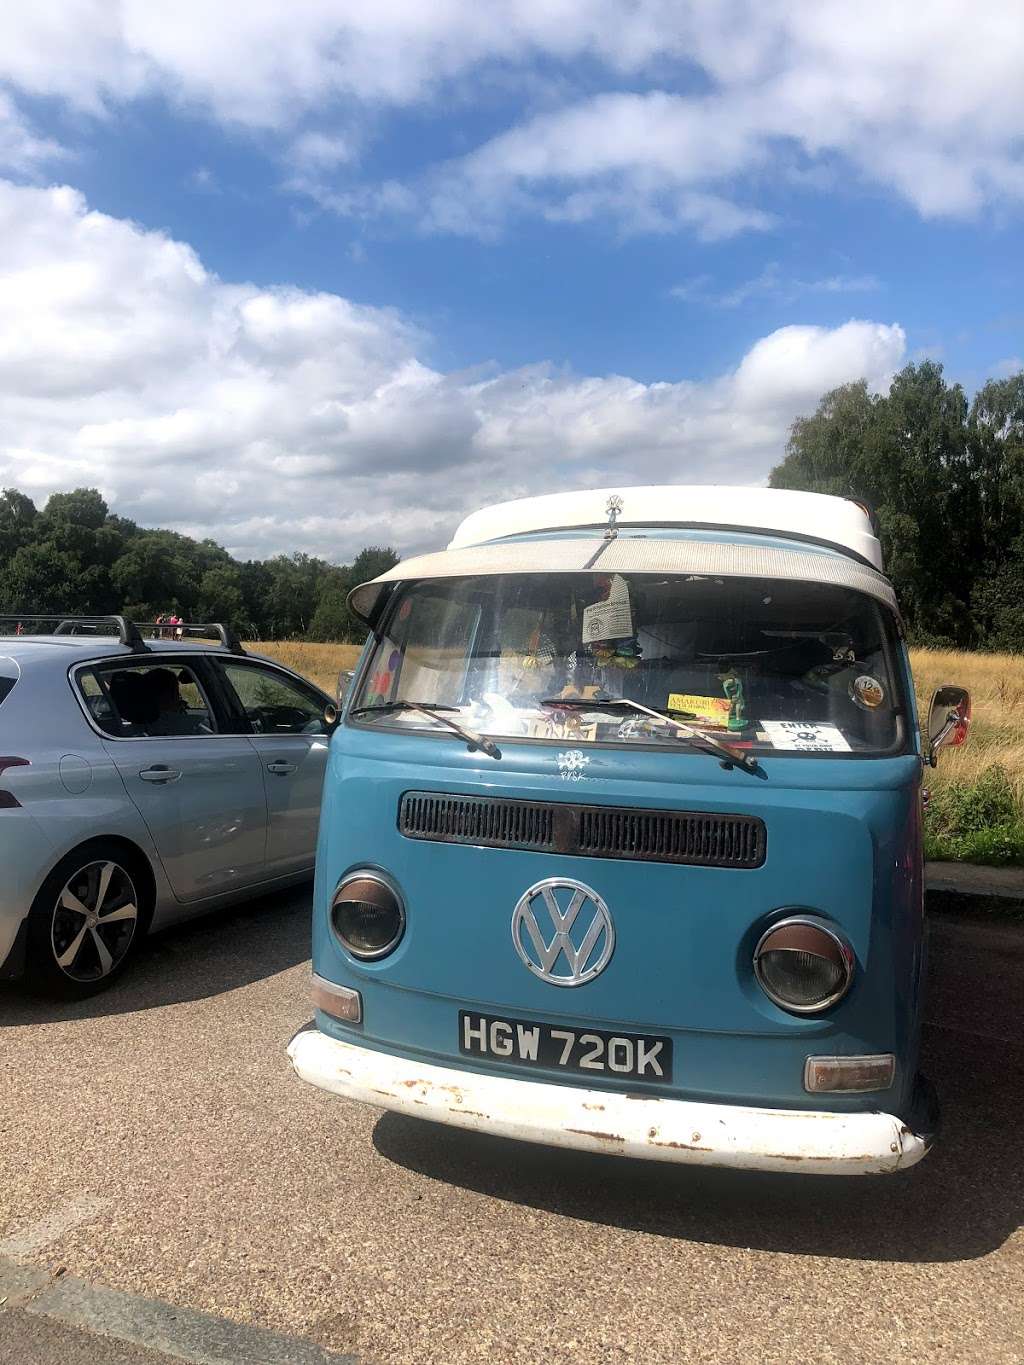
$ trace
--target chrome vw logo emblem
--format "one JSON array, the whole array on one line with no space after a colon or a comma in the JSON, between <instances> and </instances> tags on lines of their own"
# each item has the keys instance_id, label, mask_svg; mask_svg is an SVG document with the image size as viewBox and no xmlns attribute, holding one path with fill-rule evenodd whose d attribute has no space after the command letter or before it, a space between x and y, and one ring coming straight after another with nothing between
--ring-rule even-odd
<instances>
[{"instance_id":1,"label":"chrome vw logo emblem","mask_svg":"<svg viewBox=\"0 0 1024 1365\"><path fill-rule=\"evenodd\" d=\"M582 883L571 879L551 878L534 884L522 895L514 910L511 927L513 942L520 958L528 969L543 980L555 986L575 987L594 979L607 965L614 951L615 936L612 918L603 897Z\"/></svg>"}]
</instances>

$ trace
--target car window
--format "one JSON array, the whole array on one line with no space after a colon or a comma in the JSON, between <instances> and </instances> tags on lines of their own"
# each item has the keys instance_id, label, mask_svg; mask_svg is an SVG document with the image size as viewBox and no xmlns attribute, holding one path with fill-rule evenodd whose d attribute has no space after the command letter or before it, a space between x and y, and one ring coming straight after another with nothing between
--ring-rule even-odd
<instances>
[{"instance_id":1,"label":"car window","mask_svg":"<svg viewBox=\"0 0 1024 1365\"><path fill-rule=\"evenodd\" d=\"M323 699L276 670L253 664L222 663L222 668L254 732L258 734L326 734Z\"/></svg>"},{"instance_id":2,"label":"car window","mask_svg":"<svg viewBox=\"0 0 1024 1365\"><path fill-rule=\"evenodd\" d=\"M133 666L95 667L78 671L76 680L84 702L97 725L111 735L119 738L193 736L214 734L218 727L211 707L196 673L189 667L170 662Z\"/></svg>"}]
</instances>

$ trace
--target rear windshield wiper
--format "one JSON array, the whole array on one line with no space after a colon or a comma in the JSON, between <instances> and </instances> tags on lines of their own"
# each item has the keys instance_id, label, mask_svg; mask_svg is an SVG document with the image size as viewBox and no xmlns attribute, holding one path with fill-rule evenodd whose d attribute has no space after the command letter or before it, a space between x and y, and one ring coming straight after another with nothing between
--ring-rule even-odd
<instances>
[{"instance_id":1,"label":"rear windshield wiper","mask_svg":"<svg viewBox=\"0 0 1024 1365\"><path fill-rule=\"evenodd\" d=\"M494 742L456 721L448 713L458 711L457 707L434 703L398 699L382 703L354 708L350 714L356 716L368 714L401 711L416 712L443 723L465 740L471 753L479 749L493 759L497 760L501 758L501 751Z\"/></svg>"},{"instance_id":2,"label":"rear windshield wiper","mask_svg":"<svg viewBox=\"0 0 1024 1365\"><path fill-rule=\"evenodd\" d=\"M705 752L716 754L730 766L734 764L755 775L759 772L757 762L742 751L674 718L675 715L689 715L690 713L665 710L659 711L626 698L600 697L595 699L575 698L546 698L539 704L553 709L569 707L582 710L593 709L624 709L636 711L673 726Z\"/></svg>"}]
</instances>

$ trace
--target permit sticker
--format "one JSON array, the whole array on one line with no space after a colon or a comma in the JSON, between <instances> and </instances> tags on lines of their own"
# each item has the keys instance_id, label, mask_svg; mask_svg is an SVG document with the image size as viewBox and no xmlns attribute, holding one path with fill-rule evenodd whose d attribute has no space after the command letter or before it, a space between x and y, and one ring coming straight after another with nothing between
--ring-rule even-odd
<instances>
[{"instance_id":1,"label":"permit sticker","mask_svg":"<svg viewBox=\"0 0 1024 1365\"><path fill-rule=\"evenodd\" d=\"M850 685L850 694L855 703L867 710L873 710L881 706L885 699L885 693L882 684L872 676L865 673L856 677Z\"/></svg>"},{"instance_id":2,"label":"permit sticker","mask_svg":"<svg viewBox=\"0 0 1024 1365\"><path fill-rule=\"evenodd\" d=\"M727 723L730 711L730 700L725 697L702 696L693 694L669 694L666 707L671 711L687 713L694 718L719 724L724 727Z\"/></svg>"},{"instance_id":3,"label":"permit sticker","mask_svg":"<svg viewBox=\"0 0 1024 1365\"><path fill-rule=\"evenodd\" d=\"M611 579L608 595L605 599L585 607L582 614L582 643L589 644L598 641L615 640L631 638L634 634L627 581L620 575L614 574Z\"/></svg>"},{"instance_id":4,"label":"permit sticker","mask_svg":"<svg viewBox=\"0 0 1024 1365\"><path fill-rule=\"evenodd\" d=\"M773 747L778 749L811 752L850 752L850 745L839 729L833 725L783 721L762 721L761 725Z\"/></svg>"}]
</instances>

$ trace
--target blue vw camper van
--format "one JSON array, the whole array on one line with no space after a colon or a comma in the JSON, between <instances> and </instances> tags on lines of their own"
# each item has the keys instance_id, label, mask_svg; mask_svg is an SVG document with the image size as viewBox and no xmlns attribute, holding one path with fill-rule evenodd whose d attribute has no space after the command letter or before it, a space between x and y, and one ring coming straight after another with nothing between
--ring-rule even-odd
<instances>
[{"instance_id":1,"label":"blue vw camper van","mask_svg":"<svg viewBox=\"0 0 1024 1365\"><path fill-rule=\"evenodd\" d=\"M314 1022L292 1040L289 1053L301 1078L338 1094L407 1114L538 1143L635 1157L756 1169L846 1174L902 1171L925 1155L935 1130L935 1107L917 1070L923 938L922 772L942 745L962 743L970 721L970 697L953 685L937 692L922 744L899 611L866 510L846 499L780 490L671 486L556 494L493 506L466 518L447 549L408 560L352 592L349 603L372 632L331 743L317 855L313 937Z\"/></svg>"}]
</instances>

